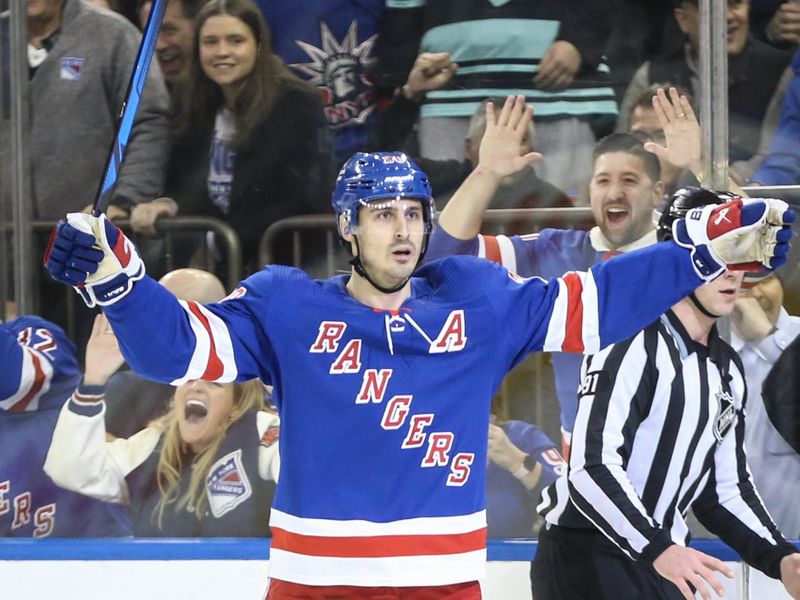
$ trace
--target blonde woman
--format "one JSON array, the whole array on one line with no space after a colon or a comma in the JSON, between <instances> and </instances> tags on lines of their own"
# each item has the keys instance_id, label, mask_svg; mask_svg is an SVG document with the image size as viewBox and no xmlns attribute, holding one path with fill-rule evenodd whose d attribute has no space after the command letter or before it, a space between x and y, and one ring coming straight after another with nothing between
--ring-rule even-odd
<instances>
[{"instance_id":1,"label":"blonde woman","mask_svg":"<svg viewBox=\"0 0 800 600\"><path fill-rule=\"evenodd\" d=\"M177 386L169 412L130 438L107 441L104 419L103 389L108 378L123 362L116 339L105 317L98 315L86 351L86 370L83 381L61 411L44 467L46 473L60 486L95 498L128 505L135 535L151 537L216 536L268 536L269 511L279 468L277 415L264 410L264 387L258 380L224 384L195 380Z\"/></svg>"}]
</instances>

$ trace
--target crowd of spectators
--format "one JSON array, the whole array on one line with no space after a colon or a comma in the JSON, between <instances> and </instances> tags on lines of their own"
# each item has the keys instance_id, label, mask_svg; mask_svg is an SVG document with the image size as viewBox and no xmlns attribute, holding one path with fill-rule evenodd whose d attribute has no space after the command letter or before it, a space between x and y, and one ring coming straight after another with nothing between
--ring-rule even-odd
<instances>
[{"instance_id":1,"label":"crowd of spectators","mask_svg":"<svg viewBox=\"0 0 800 600\"><path fill-rule=\"evenodd\" d=\"M231 227L241 247L241 275L260 270L260 242L267 227L288 217L330 213L329 193L339 165L357 150L404 150L429 173L441 218L428 256L469 253L495 260L524 276L552 276L591 265L655 241L653 213L678 189L700 183L699 130L693 108L702 93L699 71L699 8L696 0L655 1L601 0L316 1L303 6L268 0L168 0L149 78L117 184L109 196L108 216L132 230L151 272L163 272L165 254L175 267L205 266L225 279L227 247L211 233L180 233L165 241L159 220L188 216L218 219ZM75 315L41 270L37 285L38 317L7 318L0 331L17 373L0 399L0 430L15 435L33 458L26 475L0 462L0 506L13 503L1 535L268 535L267 513L278 472L278 421L260 384L185 384L176 388L146 381L124 369L107 322L83 317L84 328L69 324L79 349L88 344L85 365L62 330ZM31 210L35 220L54 221L68 211L89 210L122 103L150 0L101 6L82 0L28 0ZM731 186L800 184L800 3L727 0ZM508 411L489 429L489 535L526 537L535 534L537 495L562 472L576 411L581 356L553 354L554 394L542 400L561 410L560 428L524 423ZM747 441L753 474L767 506L789 537L800 537L800 525L769 465L787 474L800 466L789 435L774 424L773 405L760 392L773 366L800 331L783 306L784 284L796 276L792 266L748 289L733 312L733 345L743 358L754 411ZM534 109L534 120L518 151L542 154L535 164L507 177L485 207L453 193L477 165L487 122L486 102L500 106L508 94L522 94ZM502 224L502 236L480 235L487 208L565 208L590 206L595 224L588 232L557 228L535 232L516 217ZM179 298L203 303L221 300L225 286L208 273L191 270L170 272L163 282ZM252 494L230 506L223 491L231 471L248 481ZM332 249L302 239L304 257L316 260ZM274 260L291 264L297 240L284 240ZM8 90L9 64L0 60L0 91ZM214 431L193 442L198 423ZM9 158L0 139L0 162Z\"/></svg>"}]
</instances>

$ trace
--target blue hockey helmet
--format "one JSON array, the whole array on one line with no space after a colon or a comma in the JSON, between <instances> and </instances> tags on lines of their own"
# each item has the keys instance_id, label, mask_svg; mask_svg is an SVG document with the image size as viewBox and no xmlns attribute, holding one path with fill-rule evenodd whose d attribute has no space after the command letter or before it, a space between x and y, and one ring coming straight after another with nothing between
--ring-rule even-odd
<instances>
[{"instance_id":1,"label":"blue hockey helmet","mask_svg":"<svg viewBox=\"0 0 800 600\"><path fill-rule=\"evenodd\" d=\"M427 233L432 232L435 220L435 211L430 184L426 173L403 152L380 152L366 153L360 152L353 155L343 166L338 175L332 198L332 204L337 216L344 215L348 225L352 227L357 226L358 208L379 200L419 199L422 204Z\"/></svg>"}]
</instances>

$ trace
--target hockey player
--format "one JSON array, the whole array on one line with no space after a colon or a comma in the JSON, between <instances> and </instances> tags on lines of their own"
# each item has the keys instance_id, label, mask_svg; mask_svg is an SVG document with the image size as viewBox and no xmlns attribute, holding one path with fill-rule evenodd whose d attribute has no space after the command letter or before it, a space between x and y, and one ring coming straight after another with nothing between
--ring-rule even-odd
<instances>
[{"instance_id":1,"label":"hockey player","mask_svg":"<svg viewBox=\"0 0 800 600\"><path fill-rule=\"evenodd\" d=\"M635 332L708 279L724 271L726 263L760 263L775 266L784 260L794 214L779 200L739 201L698 211L693 219L676 223L677 243L661 244L558 279L523 279L495 264L472 257L451 257L426 265L412 278L434 226L433 200L426 176L402 152L354 155L341 170L332 199L340 236L353 254L351 273L316 282L297 269L272 265L244 281L224 302L208 305L180 302L147 276L133 244L103 217L71 214L57 226L46 261L53 278L73 285L89 305L102 305L130 365L145 376L177 384L199 378L224 382L258 377L272 386L282 425L280 448L282 471L271 515L270 600L327 592L345 597L376 598L388 587L401 588L399 598L480 598L479 578L484 574L486 553L485 482L490 401L504 374L532 351L563 349L593 351ZM495 126L504 129L517 147L531 117L520 99L505 105ZM533 161L531 156L515 157L496 169L501 177ZM479 195L483 184L470 178L464 183Z\"/></svg>"},{"instance_id":2,"label":"hockey player","mask_svg":"<svg viewBox=\"0 0 800 600\"><path fill-rule=\"evenodd\" d=\"M694 600L696 590L704 600L711 600L709 588L724 594L715 570L732 578L732 571L721 561L687 546L690 536L685 518L691 507L701 523L739 553L746 562L782 582L792 598L800 598L800 553L783 537L765 509L747 468L744 448L746 387L743 363L732 347L718 336L716 320L733 312L744 273L729 270L683 299L643 331L584 360L578 410L568 473L545 491L539 511L546 519L531 575L536 600ZM696 187L677 191L666 208L657 226L661 246L673 235L673 222L703 205L730 199Z\"/></svg>"},{"instance_id":3,"label":"hockey player","mask_svg":"<svg viewBox=\"0 0 800 600\"><path fill-rule=\"evenodd\" d=\"M0 537L81 537L126 536L132 533L125 509L61 489L44 474L43 467L51 436L61 407L81 378L74 345L59 327L37 316L22 316L0 325L0 364L3 370L0 379L0 436L6 449L0 457Z\"/></svg>"}]
</instances>

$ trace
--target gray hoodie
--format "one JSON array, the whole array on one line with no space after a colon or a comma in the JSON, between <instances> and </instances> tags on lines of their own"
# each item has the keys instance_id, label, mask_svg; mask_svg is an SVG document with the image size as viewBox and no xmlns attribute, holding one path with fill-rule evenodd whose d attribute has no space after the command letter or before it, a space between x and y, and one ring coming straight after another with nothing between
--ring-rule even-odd
<instances>
[{"instance_id":1,"label":"gray hoodie","mask_svg":"<svg viewBox=\"0 0 800 600\"><path fill-rule=\"evenodd\" d=\"M137 29L121 15L90 5L83 0L66 0L59 34L45 61L39 66L30 82L31 112L30 149L34 219L57 220L67 212L80 210L93 201L114 134L117 120L131 74L141 35ZM162 192L168 146L167 133L168 94L156 60L153 59L148 79L111 203L125 207L157 197Z\"/></svg>"}]
</instances>

